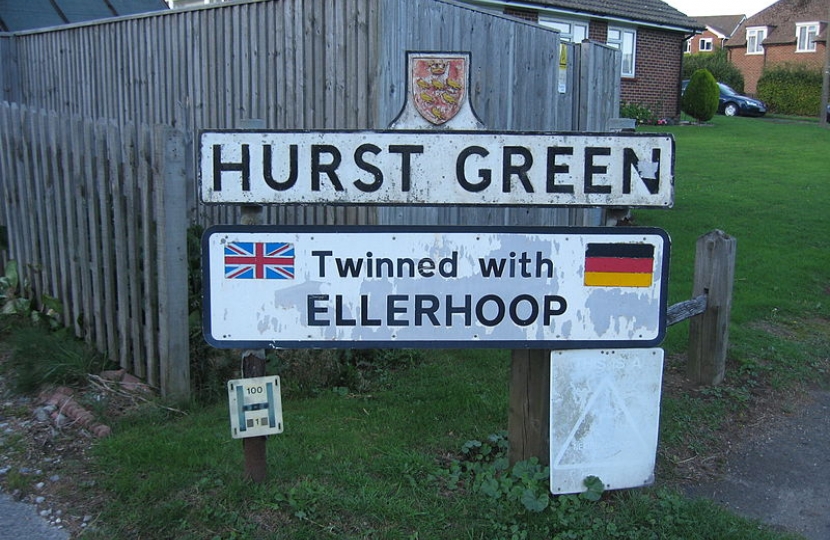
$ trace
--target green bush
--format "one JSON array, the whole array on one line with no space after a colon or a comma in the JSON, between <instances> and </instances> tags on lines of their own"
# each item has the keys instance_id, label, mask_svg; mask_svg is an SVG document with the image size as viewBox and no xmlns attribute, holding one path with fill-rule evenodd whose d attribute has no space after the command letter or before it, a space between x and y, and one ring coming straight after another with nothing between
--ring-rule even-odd
<instances>
[{"instance_id":1,"label":"green bush","mask_svg":"<svg viewBox=\"0 0 830 540\"><path fill-rule=\"evenodd\" d=\"M766 69L759 80L757 87L757 93L759 98L764 101L770 111L774 113L809 116L815 116L820 113L822 78L821 70L798 65L783 65Z\"/></svg>"},{"instance_id":2,"label":"green bush","mask_svg":"<svg viewBox=\"0 0 830 540\"><path fill-rule=\"evenodd\" d=\"M648 106L632 103L622 102L620 109L620 117L634 119L638 125L643 124L647 124L649 125L657 123L657 116Z\"/></svg>"},{"instance_id":3,"label":"green bush","mask_svg":"<svg viewBox=\"0 0 830 540\"><path fill-rule=\"evenodd\" d=\"M702 122L710 120L717 111L719 98L719 89L716 81L713 75L706 69L696 70L691 77L688 85L681 99L681 108L683 112Z\"/></svg>"},{"instance_id":4,"label":"green bush","mask_svg":"<svg viewBox=\"0 0 830 540\"><path fill-rule=\"evenodd\" d=\"M682 68L682 79L690 79L694 72L700 69L706 69L714 76L715 80L726 84L731 87L739 93L743 93L744 89L744 77L738 68L728 60L725 50L722 49L712 53L699 53L684 56Z\"/></svg>"}]
</instances>

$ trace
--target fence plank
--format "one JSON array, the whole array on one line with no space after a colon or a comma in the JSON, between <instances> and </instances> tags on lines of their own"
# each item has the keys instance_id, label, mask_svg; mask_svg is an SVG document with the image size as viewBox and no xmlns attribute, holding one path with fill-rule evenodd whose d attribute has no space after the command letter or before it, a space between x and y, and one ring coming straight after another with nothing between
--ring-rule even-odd
<instances>
[{"instance_id":1,"label":"fence plank","mask_svg":"<svg viewBox=\"0 0 830 540\"><path fill-rule=\"evenodd\" d=\"M71 297L70 266L70 259L67 254L71 247L68 240L66 222L66 185L64 171L69 169L64 167L66 154L61 135L62 131L58 116L54 113L50 113L45 116L48 145L48 150L45 154L45 159L49 166L48 173L50 177L52 208L54 213L53 222L50 228L50 235L54 243L54 254L52 259L55 272L52 285L55 298L60 299L63 309L61 319L64 326L73 326L66 300Z\"/></svg>"},{"instance_id":2,"label":"fence plank","mask_svg":"<svg viewBox=\"0 0 830 540\"><path fill-rule=\"evenodd\" d=\"M707 300L707 295L701 295L697 297L683 302L681 302L668 307L666 315L666 322L667 326L673 325L704 312L706 308Z\"/></svg>"},{"instance_id":3,"label":"fence plank","mask_svg":"<svg viewBox=\"0 0 830 540\"><path fill-rule=\"evenodd\" d=\"M124 149L123 154L125 164L123 176L124 180L124 211L132 210L133 212L124 218L129 221L126 231L124 260L129 272L128 296L131 300L129 310L129 330L127 334L129 341L128 351L130 355L130 359L127 363L131 372L136 374L144 371L142 365L148 356L141 338L142 313L141 290L141 265L142 257L139 249L141 236L141 220L134 215L134 210L141 207L137 184L139 177L137 171L138 156L137 149L136 129L134 125L127 124L121 133L121 141Z\"/></svg>"},{"instance_id":4,"label":"fence plank","mask_svg":"<svg viewBox=\"0 0 830 540\"><path fill-rule=\"evenodd\" d=\"M185 171L185 140L181 133L168 128L157 127L155 134L157 156L160 160L157 172L161 188L156 191L159 226L157 230L159 263L158 268L159 308L159 355L162 394L172 399L187 399L190 391L190 373L188 333L188 312L187 218L186 195L187 185Z\"/></svg>"},{"instance_id":5,"label":"fence plank","mask_svg":"<svg viewBox=\"0 0 830 540\"><path fill-rule=\"evenodd\" d=\"M707 295L706 310L700 315L691 319L689 332L690 336L687 369L687 378L695 385L716 385L723 381L728 341L728 326L730 313L736 254L736 239L719 230L715 230L700 237L696 245L693 296Z\"/></svg>"},{"instance_id":6,"label":"fence plank","mask_svg":"<svg viewBox=\"0 0 830 540\"><path fill-rule=\"evenodd\" d=\"M105 316L105 294L101 228L102 224L102 207L98 197L100 186L103 181L103 171L97 162L102 156L104 149L103 145L100 141L100 127L95 123L84 123L84 145L87 156L96 156L97 159L84 159L85 171L84 180L86 207L85 211L88 222L87 233L89 237L89 255L87 271L91 276L91 287L87 294L91 296L92 304L91 318L93 330L93 339L98 350L108 352L107 333L107 320Z\"/></svg>"},{"instance_id":7,"label":"fence plank","mask_svg":"<svg viewBox=\"0 0 830 540\"><path fill-rule=\"evenodd\" d=\"M121 261L115 257L114 234L114 208L113 187L118 181L117 165L120 159L119 146L110 132L114 126L109 122L101 121L96 123L96 136L100 149L99 158L96 166L98 170L98 189L96 193L100 210L100 248L102 261L107 261L102 266L102 287L101 291L104 313L107 353L112 360L120 364L123 360L119 354L117 314L116 274Z\"/></svg>"},{"instance_id":8,"label":"fence plank","mask_svg":"<svg viewBox=\"0 0 830 540\"><path fill-rule=\"evenodd\" d=\"M71 117L60 123L60 144L62 149L63 193L64 220L66 225L64 237L66 242L66 253L64 257L68 262L70 290L70 294L62 298L65 311L71 322L77 337L83 337L82 314L82 303L83 295L80 270L79 272L80 246L77 237L77 216L75 208L75 192L78 176L77 170L79 166L74 148L77 143L77 134L73 129L76 123Z\"/></svg>"},{"instance_id":9,"label":"fence plank","mask_svg":"<svg viewBox=\"0 0 830 540\"><path fill-rule=\"evenodd\" d=\"M127 213L123 192L126 184L124 161L121 133L114 123L108 123L106 144L109 150L109 170L110 212L112 223L112 235L111 260L115 262L112 268L111 277L114 281L112 288L114 293L112 303L114 311L111 334L115 339L112 351L117 353L117 361L121 367L132 372L132 359L130 354L129 327L130 302L129 291L130 276L133 270L127 247L128 234Z\"/></svg>"},{"instance_id":10,"label":"fence plank","mask_svg":"<svg viewBox=\"0 0 830 540\"><path fill-rule=\"evenodd\" d=\"M155 260L156 254L154 240L154 209L153 200L154 178L152 168L152 140L149 127L143 124L139 129L140 152L138 166L138 184L140 192L141 204L140 226L141 232L141 252L143 260ZM155 309L145 309L144 315L143 336L146 351L156 351L158 319ZM145 266L142 272L142 297L147 305L155 307L158 301L153 272ZM155 386L159 386L158 371L155 362L145 362L142 367L143 373L136 373Z\"/></svg>"},{"instance_id":11,"label":"fence plank","mask_svg":"<svg viewBox=\"0 0 830 540\"><path fill-rule=\"evenodd\" d=\"M52 179L48 172L48 149L47 138L45 129L46 115L42 114L33 114L30 119L32 128L31 135L37 143L33 145L31 158L34 162L32 178L43 178L42 182L32 182L34 198L33 212L36 216L38 259L36 269L32 270L37 280L37 288L33 289L39 292L35 297L35 307L42 308L40 294L57 295L53 285L57 283L55 259L54 211L50 204L53 199L45 193L53 191Z\"/></svg>"}]
</instances>

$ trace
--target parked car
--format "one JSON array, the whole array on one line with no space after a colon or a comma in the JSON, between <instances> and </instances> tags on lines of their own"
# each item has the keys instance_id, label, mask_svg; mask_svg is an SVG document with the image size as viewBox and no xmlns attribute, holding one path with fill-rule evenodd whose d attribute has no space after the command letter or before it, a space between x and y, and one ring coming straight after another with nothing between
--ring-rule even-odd
<instances>
[{"instance_id":1,"label":"parked car","mask_svg":"<svg viewBox=\"0 0 830 540\"><path fill-rule=\"evenodd\" d=\"M719 103L717 113L729 116L763 116L766 112L766 106L762 101L746 96L740 94L726 84L718 82L719 90ZM681 94L684 92L689 81L684 79L682 82Z\"/></svg>"}]
</instances>

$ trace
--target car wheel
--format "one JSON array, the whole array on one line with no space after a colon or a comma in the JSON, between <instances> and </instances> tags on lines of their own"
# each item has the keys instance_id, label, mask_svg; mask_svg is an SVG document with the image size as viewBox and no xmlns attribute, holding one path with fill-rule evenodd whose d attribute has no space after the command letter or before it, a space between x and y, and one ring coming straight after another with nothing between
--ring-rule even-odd
<instances>
[{"instance_id":1,"label":"car wheel","mask_svg":"<svg viewBox=\"0 0 830 540\"><path fill-rule=\"evenodd\" d=\"M733 103L727 103L725 107L724 108L724 114L727 116L735 116L738 114L739 110L737 105Z\"/></svg>"}]
</instances>

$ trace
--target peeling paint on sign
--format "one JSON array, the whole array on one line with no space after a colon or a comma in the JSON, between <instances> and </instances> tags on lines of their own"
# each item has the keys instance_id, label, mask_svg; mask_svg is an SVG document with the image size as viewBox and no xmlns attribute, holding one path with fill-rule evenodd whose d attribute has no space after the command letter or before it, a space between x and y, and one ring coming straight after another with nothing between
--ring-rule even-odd
<instances>
[{"instance_id":1,"label":"peeling paint on sign","mask_svg":"<svg viewBox=\"0 0 830 540\"><path fill-rule=\"evenodd\" d=\"M328 204L535 205L670 207L673 203L674 142L670 134L498 133L482 131L227 131L202 131L200 147L200 194L204 203L279 204L324 203Z\"/></svg>"},{"instance_id":2,"label":"peeling paint on sign","mask_svg":"<svg viewBox=\"0 0 830 540\"><path fill-rule=\"evenodd\" d=\"M503 347L568 348L655 345L664 337L669 241L663 230L648 228L593 229L581 228L529 228L521 229L409 227L388 228L258 227L211 227L203 238L205 298L204 327L207 341L216 347L383 347L393 343L398 347ZM586 264L597 246L645 247L651 258L632 266L622 257L620 285L592 284L586 280ZM648 278L627 279L632 268Z\"/></svg>"},{"instance_id":3,"label":"peeling paint on sign","mask_svg":"<svg viewBox=\"0 0 830 540\"><path fill-rule=\"evenodd\" d=\"M664 351L658 348L644 349L615 349L554 351L551 356L550 472L551 493L557 494L586 492L585 478L595 476L601 479L606 490L646 486L653 482L659 423L659 415Z\"/></svg>"}]
</instances>

